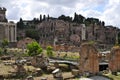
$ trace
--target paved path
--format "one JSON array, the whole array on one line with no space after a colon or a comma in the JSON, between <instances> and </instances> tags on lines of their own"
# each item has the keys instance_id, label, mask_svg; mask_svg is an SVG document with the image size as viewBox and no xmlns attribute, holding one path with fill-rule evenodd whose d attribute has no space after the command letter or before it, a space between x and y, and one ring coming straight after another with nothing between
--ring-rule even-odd
<instances>
[{"instance_id":1,"label":"paved path","mask_svg":"<svg viewBox=\"0 0 120 80\"><path fill-rule=\"evenodd\" d=\"M53 59L49 59L49 62L52 63L59 62L57 63L69 64L76 66L78 66L78 62L65 60L61 60Z\"/></svg>"},{"instance_id":2,"label":"paved path","mask_svg":"<svg viewBox=\"0 0 120 80\"><path fill-rule=\"evenodd\" d=\"M102 76L92 76L94 77L90 77L90 79L95 80L111 80L107 78Z\"/></svg>"},{"instance_id":3,"label":"paved path","mask_svg":"<svg viewBox=\"0 0 120 80\"><path fill-rule=\"evenodd\" d=\"M80 78L80 80L111 80L107 78L102 76L92 76L94 77L86 78Z\"/></svg>"}]
</instances>

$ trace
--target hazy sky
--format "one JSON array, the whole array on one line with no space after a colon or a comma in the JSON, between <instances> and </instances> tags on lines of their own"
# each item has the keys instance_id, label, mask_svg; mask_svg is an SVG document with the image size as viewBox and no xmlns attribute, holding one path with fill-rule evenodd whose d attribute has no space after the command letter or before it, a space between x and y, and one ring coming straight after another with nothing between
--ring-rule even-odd
<instances>
[{"instance_id":1,"label":"hazy sky","mask_svg":"<svg viewBox=\"0 0 120 80\"><path fill-rule=\"evenodd\" d=\"M66 15L71 16L73 17L75 12L79 14L81 14L86 17L92 17L99 18L101 20L105 21L106 25L111 25L116 26L120 28L120 0L0 0L0 6L2 7L6 7L7 9L7 16L8 20L13 20L18 21L20 18L21 17L26 20L33 19L35 17L39 18L39 15L42 14L48 14L53 17L57 17L61 15L62 14Z\"/></svg>"}]
</instances>

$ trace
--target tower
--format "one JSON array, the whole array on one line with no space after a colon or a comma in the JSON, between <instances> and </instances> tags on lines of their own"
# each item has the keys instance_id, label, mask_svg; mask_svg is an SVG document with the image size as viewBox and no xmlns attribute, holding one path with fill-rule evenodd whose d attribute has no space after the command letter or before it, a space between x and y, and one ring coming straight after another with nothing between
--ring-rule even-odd
<instances>
[{"instance_id":1,"label":"tower","mask_svg":"<svg viewBox=\"0 0 120 80\"><path fill-rule=\"evenodd\" d=\"M6 8L2 7L0 7L0 22L7 22L6 15Z\"/></svg>"}]
</instances>

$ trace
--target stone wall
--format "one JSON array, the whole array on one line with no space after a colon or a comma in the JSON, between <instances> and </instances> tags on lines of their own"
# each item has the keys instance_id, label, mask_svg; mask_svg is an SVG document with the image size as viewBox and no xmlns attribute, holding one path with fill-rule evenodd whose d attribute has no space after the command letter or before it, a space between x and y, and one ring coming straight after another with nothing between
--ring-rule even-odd
<instances>
[{"instance_id":1,"label":"stone wall","mask_svg":"<svg viewBox=\"0 0 120 80\"><path fill-rule=\"evenodd\" d=\"M105 26L94 23L95 24L91 23L90 25L85 26L85 24L80 24L72 22L70 23L71 22L66 22L62 20L56 20L58 19L53 20L49 19L50 20L46 20L36 25L37 29L38 31L39 29L39 34L40 38L39 42L42 44L54 44L54 40L55 38L57 39L56 43L61 44L66 43L70 45L80 46L78 45L82 43L85 41L93 41L98 43L99 44L115 44L116 38L116 36L119 31L120 30L112 26Z\"/></svg>"},{"instance_id":2,"label":"stone wall","mask_svg":"<svg viewBox=\"0 0 120 80\"><path fill-rule=\"evenodd\" d=\"M29 44L31 43L36 40L26 37L28 38L25 38L21 40L20 39L17 43L17 48L19 48L24 49L22 48L26 49L28 43Z\"/></svg>"},{"instance_id":3,"label":"stone wall","mask_svg":"<svg viewBox=\"0 0 120 80\"><path fill-rule=\"evenodd\" d=\"M16 34L16 24L12 22L10 22L8 23L6 16L6 8L2 7L0 7L0 42L4 39L6 39L10 42L16 42L17 41L16 38L17 37Z\"/></svg>"},{"instance_id":4,"label":"stone wall","mask_svg":"<svg viewBox=\"0 0 120 80\"><path fill-rule=\"evenodd\" d=\"M16 42L17 41L16 38L17 37L16 34L16 24L14 23L0 22L0 41L3 41L1 40L6 39L10 42Z\"/></svg>"},{"instance_id":5,"label":"stone wall","mask_svg":"<svg viewBox=\"0 0 120 80\"><path fill-rule=\"evenodd\" d=\"M113 72L115 72L120 71L120 47L115 47L117 48L113 48L111 51L111 52L109 60L109 69Z\"/></svg>"},{"instance_id":6,"label":"stone wall","mask_svg":"<svg viewBox=\"0 0 120 80\"><path fill-rule=\"evenodd\" d=\"M98 73L99 71L99 65L98 52L91 44L82 44L80 48L80 52L79 53L80 55L79 68L80 73L83 74L86 72L88 72L94 74Z\"/></svg>"}]
</instances>

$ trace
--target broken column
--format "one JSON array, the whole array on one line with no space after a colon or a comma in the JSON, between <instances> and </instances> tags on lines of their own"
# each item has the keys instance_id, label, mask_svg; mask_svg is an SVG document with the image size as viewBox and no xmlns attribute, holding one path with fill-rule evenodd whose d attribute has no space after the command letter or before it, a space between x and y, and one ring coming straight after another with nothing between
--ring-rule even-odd
<instances>
[{"instance_id":1,"label":"broken column","mask_svg":"<svg viewBox=\"0 0 120 80\"><path fill-rule=\"evenodd\" d=\"M63 80L62 71L58 68L56 69L52 72L53 76L56 80Z\"/></svg>"}]
</instances>

